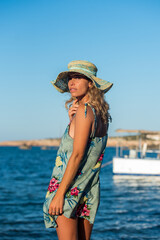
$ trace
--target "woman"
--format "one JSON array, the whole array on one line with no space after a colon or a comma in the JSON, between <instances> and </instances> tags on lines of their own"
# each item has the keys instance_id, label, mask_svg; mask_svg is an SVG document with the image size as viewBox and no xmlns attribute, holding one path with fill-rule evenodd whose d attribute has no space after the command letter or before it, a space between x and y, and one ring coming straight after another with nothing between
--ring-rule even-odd
<instances>
[{"instance_id":1,"label":"woman","mask_svg":"<svg viewBox=\"0 0 160 240\"><path fill-rule=\"evenodd\" d=\"M72 104L69 110L69 115L70 121L62 137L60 146L58 150L56 159L48 189L43 206L44 220L46 229L47 228L55 227L59 240L77 240L90 239L90 237L96 214L99 205L100 195L100 191L99 174L108 136L107 134L110 115L108 114L109 106L104 99L104 95L112 86L114 84L96 77L97 69L95 65L87 61L78 60L80 61L73 61L68 64L68 71L62 72L59 74L56 80L51 82L56 89L62 93L65 92L70 92L72 98L66 102L66 109L68 104Z\"/></svg>"}]
</instances>

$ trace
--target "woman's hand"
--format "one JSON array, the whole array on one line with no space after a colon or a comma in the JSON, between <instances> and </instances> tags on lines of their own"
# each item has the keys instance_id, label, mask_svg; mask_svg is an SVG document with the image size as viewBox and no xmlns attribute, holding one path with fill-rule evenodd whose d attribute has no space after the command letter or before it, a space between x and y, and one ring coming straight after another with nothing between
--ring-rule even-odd
<instances>
[{"instance_id":1,"label":"woman's hand","mask_svg":"<svg viewBox=\"0 0 160 240\"><path fill-rule=\"evenodd\" d=\"M76 100L78 99L74 100L72 105L69 109L68 113L70 121L71 121L79 106L78 104L78 100Z\"/></svg>"},{"instance_id":2,"label":"woman's hand","mask_svg":"<svg viewBox=\"0 0 160 240\"><path fill-rule=\"evenodd\" d=\"M59 215L63 213L64 197L64 195L60 194L58 194L58 191L52 200L49 207L49 214L52 215Z\"/></svg>"}]
</instances>

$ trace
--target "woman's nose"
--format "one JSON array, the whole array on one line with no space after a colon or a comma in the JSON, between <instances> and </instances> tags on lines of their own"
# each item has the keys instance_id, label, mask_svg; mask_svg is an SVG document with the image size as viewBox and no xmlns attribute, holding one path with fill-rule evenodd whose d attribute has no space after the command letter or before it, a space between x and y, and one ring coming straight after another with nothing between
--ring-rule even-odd
<instances>
[{"instance_id":1,"label":"woman's nose","mask_svg":"<svg viewBox=\"0 0 160 240\"><path fill-rule=\"evenodd\" d=\"M71 86L75 84L75 82L73 78L71 80L70 78L69 85Z\"/></svg>"}]
</instances>

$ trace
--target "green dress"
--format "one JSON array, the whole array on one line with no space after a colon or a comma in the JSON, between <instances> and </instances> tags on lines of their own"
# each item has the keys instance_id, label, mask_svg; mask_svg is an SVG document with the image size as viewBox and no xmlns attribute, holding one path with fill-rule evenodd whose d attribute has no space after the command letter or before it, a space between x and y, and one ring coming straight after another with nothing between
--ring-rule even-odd
<instances>
[{"instance_id":1,"label":"green dress","mask_svg":"<svg viewBox=\"0 0 160 240\"><path fill-rule=\"evenodd\" d=\"M89 138L83 159L81 161L76 175L66 193L64 198L63 215L67 217L67 218L76 217L84 218L90 221L91 224L93 224L95 219L96 213L97 212L100 200L100 186L99 175L108 137L108 133L102 137L95 137L95 135L97 124L95 110L89 103L85 103L85 117L87 113L87 105L90 106L93 111L95 119L94 126L94 131ZM45 227L48 228L56 228L57 226L56 220L58 216L53 214L52 216L48 214L50 204L60 184L66 168L68 161L69 160L73 150L73 140L68 133L69 129L69 123L62 137L60 146L57 152L57 156L55 161L55 165L52 172L50 181L45 198L43 205L43 212Z\"/></svg>"}]
</instances>

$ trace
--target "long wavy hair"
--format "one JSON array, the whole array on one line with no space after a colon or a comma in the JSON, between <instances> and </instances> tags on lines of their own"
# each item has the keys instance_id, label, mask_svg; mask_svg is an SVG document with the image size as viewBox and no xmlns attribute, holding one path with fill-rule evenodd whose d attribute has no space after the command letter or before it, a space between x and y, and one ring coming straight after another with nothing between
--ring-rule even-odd
<instances>
[{"instance_id":1,"label":"long wavy hair","mask_svg":"<svg viewBox=\"0 0 160 240\"><path fill-rule=\"evenodd\" d=\"M109 121L110 119L110 123L112 121L111 114L110 116L109 109L110 109L109 105L105 99L104 94L105 93L95 87L91 79L90 79L84 75L83 74L71 72L70 74L69 72L69 79L74 77L79 78L84 78L91 82L92 82L92 86L89 89L87 93L88 93L89 99L89 103L95 108L96 112L97 115L100 116L100 117L104 124L107 124ZM76 99L71 96L71 98L65 102L65 106L67 111L72 104L72 102Z\"/></svg>"}]
</instances>

